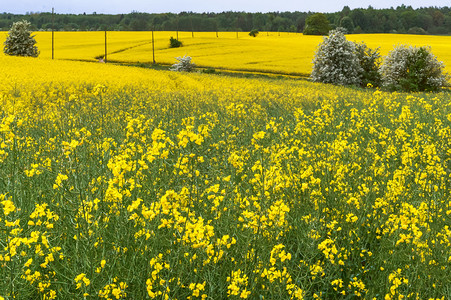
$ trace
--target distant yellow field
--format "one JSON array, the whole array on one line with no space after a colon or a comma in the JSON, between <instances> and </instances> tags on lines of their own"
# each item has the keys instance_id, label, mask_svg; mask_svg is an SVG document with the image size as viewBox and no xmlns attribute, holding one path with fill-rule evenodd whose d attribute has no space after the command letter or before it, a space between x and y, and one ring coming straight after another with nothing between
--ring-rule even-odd
<instances>
[{"instance_id":1,"label":"distant yellow field","mask_svg":"<svg viewBox=\"0 0 451 300\"><path fill-rule=\"evenodd\" d=\"M179 40L184 43L182 48L169 49L169 40L171 36L176 37L176 32L155 32L155 58L157 63L170 64L174 63L177 56L189 55L197 65L207 67L224 68L234 70L258 71L308 75L312 67L312 61L316 47L321 41L323 37L315 36L304 36L298 33L261 32L256 38L251 37L245 32L219 32L217 37L215 32L179 32ZM386 55L396 44L430 45L434 54L445 63L447 71L451 72L451 36L429 36L385 34L365 34L363 35L348 35L348 39L354 41L364 41L371 47L380 47L382 55ZM105 32L55 32L55 59L93 60L104 54ZM107 32L107 44L108 60L124 62L152 62L152 55L151 32ZM51 58L51 32L36 32L36 38L41 53L40 58ZM2 43L6 36L7 32L1 32L0 37Z\"/></svg>"}]
</instances>

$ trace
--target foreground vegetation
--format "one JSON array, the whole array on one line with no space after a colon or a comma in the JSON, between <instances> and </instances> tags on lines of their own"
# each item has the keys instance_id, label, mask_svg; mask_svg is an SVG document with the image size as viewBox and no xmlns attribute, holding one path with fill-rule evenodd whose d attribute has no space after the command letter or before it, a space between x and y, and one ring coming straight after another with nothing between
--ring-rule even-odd
<instances>
[{"instance_id":1,"label":"foreground vegetation","mask_svg":"<svg viewBox=\"0 0 451 300\"><path fill-rule=\"evenodd\" d=\"M212 299L224 298L275 299L350 299L363 297L381 299L443 299L450 296L451 229L450 182L451 156L451 97L449 93L431 94L390 94L372 90L364 91L292 80L246 79L147 70L106 65L0 56L2 66L0 96L0 294L6 299L70 299L119 298Z\"/></svg>"}]
</instances>

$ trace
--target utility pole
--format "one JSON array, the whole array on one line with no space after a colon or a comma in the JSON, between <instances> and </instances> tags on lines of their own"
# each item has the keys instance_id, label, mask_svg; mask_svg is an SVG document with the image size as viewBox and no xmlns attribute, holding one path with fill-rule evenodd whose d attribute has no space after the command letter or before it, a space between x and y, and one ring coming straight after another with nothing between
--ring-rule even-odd
<instances>
[{"instance_id":1,"label":"utility pole","mask_svg":"<svg viewBox=\"0 0 451 300\"><path fill-rule=\"evenodd\" d=\"M176 37L178 41L179 39L178 35L179 27L179 19L177 14L176 23Z\"/></svg>"},{"instance_id":2,"label":"utility pole","mask_svg":"<svg viewBox=\"0 0 451 300\"><path fill-rule=\"evenodd\" d=\"M105 51L104 58L104 62L107 63L107 30L105 30Z\"/></svg>"},{"instance_id":3,"label":"utility pole","mask_svg":"<svg viewBox=\"0 0 451 300\"><path fill-rule=\"evenodd\" d=\"M152 46L153 60L153 64L156 64L155 59L155 55L154 40L154 31L152 28Z\"/></svg>"},{"instance_id":4,"label":"utility pole","mask_svg":"<svg viewBox=\"0 0 451 300\"><path fill-rule=\"evenodd\" d=\"M54 8L52 8L52 61L54 58Z\"/></svg>"}]
</instances>

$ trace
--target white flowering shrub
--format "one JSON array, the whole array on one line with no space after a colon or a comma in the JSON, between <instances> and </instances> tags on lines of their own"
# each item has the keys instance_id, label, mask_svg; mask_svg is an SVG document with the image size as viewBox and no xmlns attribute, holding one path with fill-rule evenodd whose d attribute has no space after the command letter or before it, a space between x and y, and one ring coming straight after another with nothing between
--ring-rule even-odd
<instances>
[{"instance_id":1,"label":"white flowering shrub","mask_svg":"<svg viewBox=\"0 0 451 300\"><path fill-rule=\"evenodd\" d=\"M313 62L314 65L311 77L313 81L318 82L329 83L341 85L357 85L361 84L361 75L363 71L356 54L356 47L354 43L347 40L342 30L339 29L330 31L328 37L324 37L322 43L319 44Z\"/></svg>"},{"instance_id":2,"label":"white flowering shrub","mask_svg":"<svg viewBox=\"0 0 451 300\"><path fill-rule=\"evenodd\" d=\"M392 50L385 58L381 68L383 86L390 90L403 91L436 91L448 84L448 76L444 71L444 64L436 59L438 58L432 54L430 47L416 47L405 45L399 45Z\"/></svg>"},{"instance_id":3,"label":"white flowering shrub","mask_svg":"<svg viewBox=\"0 0 451 300\"><path fill-rule=\"evenodd\" d=\"M40 54L36 45L36 41L29 30L30 23L24 20L24 21L15 22L12 26L4 43L4 53L8 55L36 57Z\"/></svg>"},{"instance_id":4,"label":"white flowering shrub","mask_svg":"<svg viewBox=\"0 0 451 300\"><path fill-rule=\"evenodd\" d=\"M172 71L178 71L191 72L194 70L195 66L195 64L191 62L192 58L190 56L186 56L186 55L182 57L176 57L176 58L179 62L172 65L173 66L169 69Z\"/></svg>"}]
</instances>

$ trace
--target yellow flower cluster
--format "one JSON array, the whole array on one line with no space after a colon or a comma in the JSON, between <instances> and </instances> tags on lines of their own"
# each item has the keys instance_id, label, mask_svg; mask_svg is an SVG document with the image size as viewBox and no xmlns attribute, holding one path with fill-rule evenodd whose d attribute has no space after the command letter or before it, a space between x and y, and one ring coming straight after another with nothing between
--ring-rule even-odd
<instances>
[{"instance_id":1,"label":"yellow flower cluster","mask_svg":"<svg viewBox=\"0 0 451 300\"><path fill-rule=\"evenodd\" d=\"M248 276L244 274L242 276L242 272L241 270L237 270L232 272L230 277L227 277L227 282L231 282L230 283L227 288L228 290L227 294L230 296L239 296L239 298L247 299L251 293L252 292L247 290L248 280Z\"/></svg>"},{"instance_id":2,"label":"yellow flower cluster","mask_svg":"<svg viewBox=\"0 0 451 300\"><path fill-rule=\"evenodd\" d=\"M0 295L6 299L81 299L86 298L129 299L297 299L388 298L439 299L448 296L450 283L449 266L451 259L451 95L446 91L436 94L402 94L323 85L295 79L241 78L212 75L176 73L100 64L0 56L0 149Z\"/></svg>"},{"instance_id":3,"label":"yellow flower cluster","mask_svg":"<svg viewBox=\"0 0 451 300\"><path fill-rule=\"evenodd\" d=\"M122 282L118 282L120 283L114 283L105 285L102 290L101 289L98 293L99 298L104 298L108 300L119 299L123 299L127 298L127 294L125 291L127 287L128 287L126 283ZM118 281L115 278L114 282Z\"/></svg>"},{"instance_id":4,"label":"yellow flower cluster","mask_svg":"<svg viewBox=\"0 0 451 300\"><path fill-rule=\"evenodd\" d=\"M74 280L75 280L76 284L76 288L78 289L84 286L86 287L90 285L90 280L87 278L85 273L80 273L82 274L77 275Z\"/></svg>"}]
</instances>

